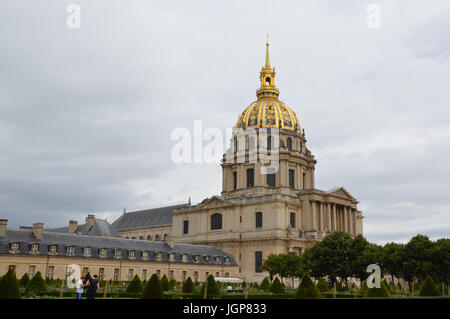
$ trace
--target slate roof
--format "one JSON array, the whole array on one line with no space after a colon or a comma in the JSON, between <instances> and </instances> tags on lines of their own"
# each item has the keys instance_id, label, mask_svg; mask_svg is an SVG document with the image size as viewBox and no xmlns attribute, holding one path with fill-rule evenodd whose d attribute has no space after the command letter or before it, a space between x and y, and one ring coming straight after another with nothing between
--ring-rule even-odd
<instances>
[{"instance_id":1,"label":"slate roof","mask_svg":"<svg viewBox=\"0 0 450 319\"><path fill-rule=\"evenodd\" d=\"M94 219L94 224L89 230L85 224L78 225L77 230L76 228L75 234L95 236L100 236L104 235L116 237L121 238L122 236L115 230L112 227L106 220ZM68 225L67 227L63 227L51 229L46 229L46 231L51 232L64 233L68 233Z\"/></svg>"},{"instance_id":2,"label":"slate roof","mask_svg":"<svg viewBox=\"0 0 450 319\"><path fill-rule=\"evenodd\" d=\"M187 207L191 204L183 204L179 205L169 206L125 213L120 217L111 225L113 229L117 231L134 229L150 227L172 225L172 211L177 208Z\"/></svg>"},{"instance_id":3,"label":"slate roof","mask_svg":"<svg viewBox=\"0 0 450 319\"><path fill-rule=\"evenodd\" d=\"M236 266L236 262L233 256L215 248L209 246L175 243L172 249L167 243L158 241L132 240L119 238L83 235L77 235L64 233L44 231L41 239L37 240L32 231L26 230L12 230L6 229L6 236L0 239L0 254L12 254L10 251L12 243L19 243L19 249L18 255L31 255L30 250L32 244L39 244L39 255L49 256L50 246L57 245L57 256L66 256L68 246L73 246L75 249L74 257L99 258L99 252L102 248L107 249L106 259L114 259L114 250L121 249L121 259L128 260L128 251L135 250L135 260L143 260L142 252L148 252L148 261L156 261L156 253L162 253L161 262L168 262L170 253L174 253L174 262L182 262L182 255L187 254L187 263L194 264L194 256L199 256L198 264L225 264L225 258L229 258L229 265ZM91 248L91 257L84 257L83 252L86 247ZM209 256L210 262L205 261L205 256Z\"/></svg>"}]
</instances>

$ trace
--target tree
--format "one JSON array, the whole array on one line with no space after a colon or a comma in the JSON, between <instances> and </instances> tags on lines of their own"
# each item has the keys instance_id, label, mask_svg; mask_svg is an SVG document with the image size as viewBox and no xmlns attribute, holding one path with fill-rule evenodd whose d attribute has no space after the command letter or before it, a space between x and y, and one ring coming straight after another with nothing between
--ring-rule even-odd
<instances>
[{"instance_id":1,"label":"tree","mask_svg":"<svg viewBox=\"0 0 450 319\"><path fill-rule=\"evenodd\" d=\"M317 285L317 289L322 293L327 292L329 291L329 287L328 284L324 278L325 277L320 277L318 282Z\"/></svg>"},{"instance_id":2,"label":"tree","mask_svg":"<svg viewBox=\"0 0 450 319\"><path fill-rule=\"evenodd\" d=\"M189 276L183 284L182 291L184 293L192 293L194 290L194 284L191 278Z\"/></svg>"},{"instance_id":3,"label":"tree","mask_svg":"<svg viewBox=\"0 0 450 319\"><path fill-rule=\"evenodd\" d=\"M373 297L390 297L390 295L384 284L382 284L381 283L380 288L369 288L367 287L365 291L364 297L368 298Z\"/></svg>"},{"instance_id":4,"label":"tree","mask_svg":"<svg viewBox=\"0 0 450 319\"><path fill-rule=\"evenodd\" d=\"M318 242L312 247L306 250L302 257L307 269L309 269L314 277L328 276L332 282L336 282L336 277L346 278L352 275L351 262L352 239L351 235L346 232L334 232L322 238L322 241Z\"/></svg>"},{"instance_id":5,"label":"tree","mask_svg":"<svg viewBox=\"0 0 450 319\"><path fill-rule=\"evenodd\" d=\"M0 299L20 299L21 297L20 289L18 281L15 274L14 270L10 269L5 275L1 277L0 282Z\"/></svg>"},{"instance_id":6,"label":"tree","mask_svg":"<svg viewBox=\"0 0 450 319\"><path fill-rule=\"evenodd\" d=\"M276 255L271 253L264 262L261 269L265 271L269 272L270 277L271 281L277 274L281 279L286 278L292 278L292 282L294 283L294 277L301 277L306 268L301 257L292 252L285 254L280 254Z\"/></svg>"},{"instance_id":7,"label":"tree","mask_svg":"<svg viewBox=\"0 0 450 319\"><path fill-rule=\"evenodd\" d=\"M352 244L349 257L350 264L351 270L351 275L356 278L363 279L368 276L367 270L367 266L371 264L381 264L383 248L375 244L369 243L362 235L358 235L352 240ZM380 268L383 269L383 267Z\"/></svg>"},{"instance_id":8,"label":"tree","mask_svg":"<svg viewBox=\"0 0 450 319\"><path fill-rule=\"evenodd\" d=\"M437 281L445 283L446 285L450 285L450 238L443 238L436 241L430 253L431 260L433 265L432 268L432 273Z\"/></svg>"},{"instance_id":9,"label":"tree","mask_svg":"<svg viewBox=\"0 0 450 319\"><path fill-rule=\"evenodd\" d=\"M277 274L281 276L282 268L282 258L283 260L282 254L278 254L278 255L274 254L270 254L267 258L263 263L261 267L261 270L269 272L270 280L274 279L272 278L277 275Z\"/></svg>"},{"instance_id":10,"label":"tree","mask_svg":"<svg viewBox=\"0 0 450 319\"><path fill-rule=\"evenodd\" d=\"M433 249L434 243L427 238L429 237L418 234L410 239L410 240L405 246L403 264L403 275L405 280L411 282L414 277L418 279L422 282L428 274L432 274L432 264L431 253Z\"/></svg>"},{"instance_id":11,"label":"tree","mask_svg":"<svg viewBox=\"0 0 450 319\"><path fill-rule=\"evenodd\" d=\"M127 287L126 292L129 293L141 293L143 290L144 289L141 281L138 275L136 274L132 280L130 282Z\"/></svg>"},{"instance_id":12,"label":"tree","mask_svg":"<svg viewBox=\"0 0 450 319\"><path fill-rule=\"evenodd\" d=\"M404 278L403 265L405 245L392 242L384 245L382 252L382 259L381 263L384 269L384 272L392 275L398 278Z\"/></svg>"},{"instance_id":13,"label":"tree","mask_svg":"<svg viewBox=\"0 0 450 319\"><path fill-rule=\"evenodd\" d=\"M157 274L153 274L147 284L143 292L142 297L142 298L147 299L162 299L164 295L163 292L160 282L160 281Z\"/></svg>"},{"instance_id":14,"label":"tree","mask_svg":"<svg viewBox=\"0 0 450 319\"><path fill-rule=\"evenodd\" d=\"M296 291L294 298L298 299L302 299L309 298L307 299L317 298L321 298L321 296L320 292L312 280L308 273L305 272L302 277L300 284Z\"/></svg>"},{"instance_id":15,"label":"tree","mask_svg":"<svg viewBox=\"0 0 450 319\"><path fill-rule=\"evenodd\" d=\"M419 296L441 296L441 294L434 281L432 277L428 275L421 286L419 293Z\"/></svg>"},{"instance_id":16,"label":"tree","mask_svg":"<svg viewBox=\"0 0 450 319\"><path fill-rule=\"evenodd\" d=\"M277 278L276 276L271 285L270 291L275 294L282 293L286 292L285 291L283 284L280 281L278 277Z\"/></svg>"},{"instance_id":17,"label":"tree","mask_svg":"<svg viewBox=\"0 0 450 319\"><path fill-rule=\"evenodd\" d=\"M20 287L26 288L28 285L30 281L30 279L27 273L26 273L21 277L20 282Z\"/></svg>"},{"instance_id":18,"label":"tree","mask_svg":"<svg viewBox=\"0 0 450 319\"><path fill-rule=\"evenodd\" d=\"M163 276L160 282L161 282L161 284L163 291L168 291L170 287L169 282L169 281L166 275L163 275Z\"/></svg>"},{"instance_id":19,"label":"tree","mask_svg":"<svg viewBox=\"0 0 450 319\"><path fill-rule=\"evenodd\" d=\"M213 276L211 275L209 275L206 282L202 287L201 292L202 296L204 294L205 284L207 284L207 298L212 298L216 297L220 295L220 288L215 281Z\"/></svg>"},{"instance_id":20,"label":"tree","mask_svg":"<svg viewBox=\"0 0 450 319\"><path fill-rule=\"evenodd\" d=\"M38 294L47 292L48 289L46 284L40 272L37 272L33 277L30 282L26 289L26 292L29 293L38 293Z\"/></svg>"},{"instance_id":21,"label":"tree","mask_svg":"<svg viewBox=\"0 0 450 319\"><path fill-rule=\"evenodd\" d=\"M271 285L268 277L265 277L261 283L260 287L259 285L259 290L267 293L268 292L270 291Z\"/></svg>"}]
</instances>

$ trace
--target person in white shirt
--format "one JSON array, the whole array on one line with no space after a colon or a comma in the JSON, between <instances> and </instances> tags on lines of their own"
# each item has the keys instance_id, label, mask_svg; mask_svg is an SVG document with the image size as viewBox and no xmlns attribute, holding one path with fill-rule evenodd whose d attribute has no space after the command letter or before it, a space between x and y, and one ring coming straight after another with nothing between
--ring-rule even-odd
<instances>
[{"instance_id":1,"label":"person in white shirt","mask_svg":"<svg viewBox=\"0 0 450 319\"><path fill-rule=\"evenodd\" d=\"M85 277L82 277L77 281L76 286L76 299L82 299L84 283Z\"/></svg>"}]
</instances>

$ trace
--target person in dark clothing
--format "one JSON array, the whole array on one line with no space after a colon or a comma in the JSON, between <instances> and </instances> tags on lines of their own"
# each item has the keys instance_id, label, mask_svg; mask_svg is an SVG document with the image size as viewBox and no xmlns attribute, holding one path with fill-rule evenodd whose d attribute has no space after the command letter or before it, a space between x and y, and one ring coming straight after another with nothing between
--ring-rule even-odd
<instances>
[{"instance_id":1,"label":"person in dark clothing","mask_svg":"<svg viewBox=\"0 0 450 319\"><path fill-rule=\"evenodd\" d=\"M96 295L96 292L99 287L98 276L94 274L93 278L89 278L89 279L86 284L87 289L86 292L86 298L89 299L95 299Z\"/></svg>"}]
</instances>

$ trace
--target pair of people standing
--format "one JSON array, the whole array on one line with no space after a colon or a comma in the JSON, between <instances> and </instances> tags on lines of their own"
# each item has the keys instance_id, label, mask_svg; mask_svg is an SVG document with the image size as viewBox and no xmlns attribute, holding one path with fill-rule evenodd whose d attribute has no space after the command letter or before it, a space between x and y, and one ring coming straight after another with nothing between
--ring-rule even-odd
<instances>
[{"instance_id":1,"label":"pair of people standing","mask_svg":"<svg viewBox=\"0 0 450 319\"><path fill-rule=\"evenodd\" d=\"M93 277L86 280L86 277L81 277L78 281L76 285L76 293L77 299L82 299L83 291L84 293L84 288L86 288L86 299L95 299L97 289L99 288L98 276L94 275Z\"/></svg>"}]
</instances>

